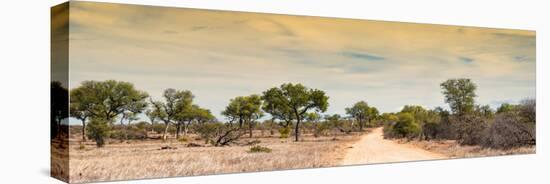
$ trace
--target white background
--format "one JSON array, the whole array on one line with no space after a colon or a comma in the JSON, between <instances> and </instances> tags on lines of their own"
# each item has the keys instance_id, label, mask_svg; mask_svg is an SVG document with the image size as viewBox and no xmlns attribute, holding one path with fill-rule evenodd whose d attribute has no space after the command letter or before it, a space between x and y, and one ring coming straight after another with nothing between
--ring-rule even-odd
<instances>
[{"instance_id":1,"label":"white background","mask_svg":"<svg viewBox=\"0 0 550 184\"><path fill-rule=\"evenodd\" d=\"M550 6L543 1L527 0L495 1L458 0L452 1L430 0L388 0L372 2L363 0L286 0L227 0L223 1L205 0L112 0L108 2L145 4L200 8L319 16L429 23L537 30L537 93L538 113L537 136L538 142L536 155L513 156L390 164L253 173L132 181L131 183L234 183L274 184L289 183L454 183L548 183L550 167L548 116L549 98L543 94L549 94L548 71L548 64L544 62L548 57L550 25ZM0 6L0 42L1 46L0 59L0 183L62 183L49 177L49 65L50 59L49 36L50 7L63 1L59 0L20 1L13 0L3 2Z\"/></svg>"}]
</instances>

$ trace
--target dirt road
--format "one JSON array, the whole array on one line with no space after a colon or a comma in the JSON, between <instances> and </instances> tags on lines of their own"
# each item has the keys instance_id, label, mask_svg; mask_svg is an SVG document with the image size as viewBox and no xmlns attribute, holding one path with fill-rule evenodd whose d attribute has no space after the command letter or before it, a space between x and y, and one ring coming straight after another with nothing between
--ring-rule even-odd
<instances>
[{"instance_id":1,"label":"dirt road","mask_svg":"<svg viewBox=\"0 0 550 184\"><path fill-rule=\"evenodd\" d=\"M349 149L341 163L343 165L367 164L409 161L440 159L448 158L443 155L427 151L411 145L397 143L391 140L384 139L382 128L377 128L370 133L365 135Z\"/></svg>"}]
</instances>

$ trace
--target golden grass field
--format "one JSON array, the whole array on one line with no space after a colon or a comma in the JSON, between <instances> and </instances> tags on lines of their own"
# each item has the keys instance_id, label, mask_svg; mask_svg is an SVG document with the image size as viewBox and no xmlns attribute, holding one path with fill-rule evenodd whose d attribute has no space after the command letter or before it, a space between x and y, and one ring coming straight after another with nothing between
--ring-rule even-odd
<instances>
[{"instance_id":1,"label":"golden grass field","mask_svg":"<svg viewBox=\"0 0 550 184\"><path fill-rule=\"evenodd\" d=\"M303 141L297 142L291 141L291 138L281 139L275 136L271 137L251 138L242 138L237 145L222 147L187 147L189 142L170 141L165 143L159 140L131 141L112 141L103 148L97 149L94 142L90 141L81 146L79 142L71 141L70 152L70 181L77 183L92 181L123 180L134 179L215 174L242 172L267 171L274 170L325 167L336 166L343 157L348 146L358 140L360 134L345 135L334 137L321 137L317 138L306 134ZM260 140L259 145L273 149L271 153L248 153L252 145L246 144L254 140ZM204 141L194 140L190 142L204 145ZM163 146L169 146L177 149L159 149Z\"/></svg>"},{"instance_id":2,"label":"golden grass field","mask_svg":"<svg viewBox=\"0 0 550 184\"><path fill-rule=\"evenodd\" d=\"M288 169L330 167L342 165L353 149L360 149L361 139L370 134L375 129L370 129L362 133L342 134L335 136L329 136L315 137L310 134L303 134L303 139L299 142L293 142L292 138L280 139L277 135L249 138L245 136L236 143L226 147L215 147L208 145L193 135L188 136L188 141L177 141L173 138L166 142L156 139L120 141L111 139L105 147L98 149L93 141L82 142L77 134L72 134L69 143L69 153L53 149L52 173L60 174L62 167L68 165L70 169L69 176L71 183L80 183L84 182L122 180L184 176L264 171ZM447 158L463 158L535 153L535 147L525 147L506 150L499 150L484 148L477 146L462 146L451 140L439 141L424 141L397 139L395 140L386 140L408 147L417 147L433 153L443 155ZM249 153L250 148L257 145L273 149L268 153ZM64 163L65 159L56 159L56 157L65 157L70 156L69 163ZM201 147L190 147L189 144L197 144ZM160 149L164 146L168 146L172 149ZM150 137L160 137L158 134ZM261 135L257 131L254 135ZM60 160L57 164L55 160ZM370 148L373 146L365 145Z\"/></svg>"}]
</instances>

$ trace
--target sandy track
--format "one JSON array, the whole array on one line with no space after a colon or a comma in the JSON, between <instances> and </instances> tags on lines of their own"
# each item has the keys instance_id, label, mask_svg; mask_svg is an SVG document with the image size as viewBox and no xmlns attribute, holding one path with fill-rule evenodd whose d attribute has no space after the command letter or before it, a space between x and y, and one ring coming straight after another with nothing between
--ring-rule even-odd
<instances>
[{"instance_id":1,"label":"sandy track","mask_svg":"<svg viewBox=\"0 0 550 184\"><path fill-rule=\"evenodd\" d=\"M441 159L447 158L446 156L428 151L408 144L399 144L393 141L389 140L383 138L383 133L382 128L376 128L370 133L365 135L357 142L353 144L351 148L350 147L341 163L343 165L366 164L395 162L424 160Z\"/></svg>"}]
</instances>

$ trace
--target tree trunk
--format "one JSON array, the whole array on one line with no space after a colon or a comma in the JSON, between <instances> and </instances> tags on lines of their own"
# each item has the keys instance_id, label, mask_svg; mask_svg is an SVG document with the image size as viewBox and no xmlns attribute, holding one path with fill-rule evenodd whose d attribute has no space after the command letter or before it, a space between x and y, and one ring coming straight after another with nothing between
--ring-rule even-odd
<instances>
[{"instance_id":1,"label":"tree trunk","mask_svg":"<svg viewBox=\"0 0 550 184\"><path fill-rule=\"evenodd\" d=\"M83 142L86 142L87 138L86 140L86 124L85 120L86 119L82 120L83 127L82 128L82 138Z\"/></svg>"},{"instance_id":2,"label":"tree trunk","mask_svg":"<svg viewBox=\"0 0 550 184\"><path fill-rule=\"evenodd\" d=\"M163 140L166 141L167 137L168 127L169 129L169 124L167 123L164 124L166 125L165 128L163 135Z\"/></svg>"},{"instance_id":3,"label":"tree trunk","mask_svg":"<svg viewBox=\"0 0 550 184\"><path fill-rule=\"evenodd\" d=\"M300 122L301 124L300 118L298 118L296 123L295 130L295 141L297 142L299 141L299 137L300 131L299 133L299 128Z\"/></svg>"},{"instance_id":4,"label":"tree trunk","mask_svg":"<svg viewBox=\"0 0 550 184\"><path fill-rule=\"evenodd\" d=\"M123 125L124 125L123 122L123 121L125 118L123 115L120 120L120 124Z\"/></svg>"},{"instance_id":5,"label":"tree trunk","mask_svg":"<svg viewBox=\"0 0 550 184\"><path fill-rule=\"evenodd\" d=\"M273 128L274 126L274 122L275 124L274 119L271 120L270 129L270 135L273 136L274 134Z\"/></svg>"},{"instance_id":6,"label":"tree trunk","mask_svg":"<svg viewBox=\"0 0 550 184\"><path fill-rule=\"evenodd\" d=\"M181 123L178 122L176 125L176 139L179 139L180 137L181 127Z\"/></svg>"},{"instance_id":7,"label":"tree trunk","mask_svg":"<svg viewBox=\"0 0 550 184\"><path fill-rule=\"evenodd\" d=\"M61 128L61 118L57 118L56 121L56 126L57 132L56 136L60 134L63 130Z\"/></svg>"},{"instance_id":8,"label":"tree trunk","mask_svg":"<svg viewBox=\"0 0 550 184\"><path fill-rule=\"evenodd\" d=\"M360 129L358 130L363 131L363 126L364 126L362 121L360 120L358 121Z\"/></svg>"},{"instance_id":9,"label":"tree trunk","mask_svg":"<svg viewBox=\"0 0 550 184\"><path fill-rule=\"evenodd\" d=\"M187 136L190 123L192 122L190 121L186 123L184 122L183 132L185 136Z\"/></svg>"},{"instance_id":10,"label":"tree trunk","mask_svg":"<svg viewBox=\"0 0 550 184\"><path fill-rule=\"evenodd\" d=\"M248 126L249 130L249 138L252 138L253 135L252 130L252 122L249 121L248 124L249 128Z\"/></svg>"}]
</instances>

